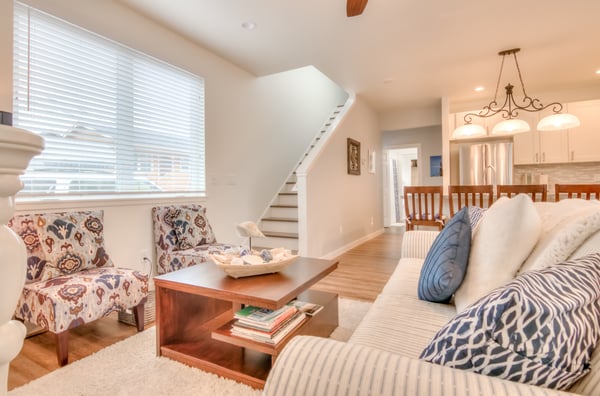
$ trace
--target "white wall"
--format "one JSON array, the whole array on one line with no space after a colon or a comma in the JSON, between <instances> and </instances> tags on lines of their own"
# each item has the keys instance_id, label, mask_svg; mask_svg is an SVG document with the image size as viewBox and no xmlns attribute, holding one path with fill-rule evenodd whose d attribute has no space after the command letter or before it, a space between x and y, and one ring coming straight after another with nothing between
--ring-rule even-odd
<instances>
[{"instance_id":1,"label":"white wall","mask_svg":"<svg viewBox=\"0 0 600 396\"><path fill-rule=\"evenodd\" d=\"M154 251L150 207L160 204L195 202L205 204L218 240L225 242L239 242L234 230L234 223L250 219L256 220L280 186L313 137L320 129L335 105L343 103L347 95L335 84L314 68L309 67L275 75L258 78L183 37L134 12L117 1L105 0L89 0L81 3L68 0L24 0L25 3L204 77L206 90L206 138L207 198L192 199L67 203L17 204L18 210L27 212L61 210L80 208L99 208L105 210L105 229L107 249L118 265L141 268L141 253ZM5 37L12 37L12 0L0 0L0 92L0 109L11 111L11 99L12 41L8 42Z\"/></svg>"},{"instance_id":2,"label":"white wall","mask_svg":"<svg viewBox=\"0 0 600 396\"><path fill-rule=\"evenodd\" d=\"M381 131L391 131L418 128L428 126L441 125L441 116L439 103L428 107L410 108L402 108L394 109L383 112L379 114L380 122Z\"/></svg>"},{"instance_id":3,"label":"white wall","mask_svg":"<svg viewBox=\"0 0 600 396\"><path fill-rule=\"evenodd\" d=\"M381 136L377 116L364 100L359 97L354 102L309 170L306 179L306 210L308 214L306 219L307 249L306 254L312 257L331 256L333 252L340 252L360 241L381 231L383 227L382 198ZM347 174L347 137L361 142L361 176ZM374 174L368 172L367 150L375 150L377 158L376 170Z\"/></svg>"},{"instance_id":4,"label":"white wall","mask_svg":"<svg viewBox=\"0 0 600 396\"><path fill-rule=\"evenodd\" d=\"M394 131L387 131L383 132L382 141L383 147L392 148L395 146L416 145L420 144L421 148L421 159L422 164L418 164L421 174L421 185L442 185L442 177L430 177L430 156L435 156L442 155L442 136L441 125L434 126Z\"/></svg>"}]
</instances>

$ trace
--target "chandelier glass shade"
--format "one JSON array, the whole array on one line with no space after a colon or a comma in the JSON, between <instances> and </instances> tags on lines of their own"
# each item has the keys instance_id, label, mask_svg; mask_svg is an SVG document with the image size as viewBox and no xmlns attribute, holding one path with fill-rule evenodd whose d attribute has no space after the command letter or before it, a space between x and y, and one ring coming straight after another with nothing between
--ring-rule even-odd
<instances>
[{"instance_id":1,"label":"chandelier glass shade","mask_svg":"<svg viewBox=\"0 0 600 396\"><path fill-rule=\"evenodd\" d=\"M453 133L453 138L461 138L474 137L485 136L487 132L485 128L478 124L473 124L469 123L455 129Z\"/></svg>"},{"instance_id":2,"label":"chandelier glass shade","mask_svg":"<svg viewBox=\"0 0 600 396\"><path fill-rule=\"evenodd\" d=\"M498 123L493 127L492 131L492 135L510 135L529 131L531 129L529 125L526 121L515 118L505 120Z\"/></svg>"},{"instance_id":3,"label":"chandelier glass shade","mask_svg":"<svg viewBox=\"0 0 600 396\"><path fill-rule=\"evenodd\" d=\"M537 130L544 131L548 131L565 129L572 128L580 126L580 122L578 118L571 114L562 113L558 114L554 114L546 117L539 121L537 125Z\"/></svg>"},{"instance_id":4,"label":"chandelier glass shade","mask_svg":"<svg viewBox=\"0 0 600 396\"><path fill-rule=\"evenodd\" d=\"M491 135L510 135L529 131L532 127L525 121L518 118L520 112L539 112L547 109L554 113L541 119L536 128L540 131L547 131L571 128L579 126L579 119L574 115L562 113L563 105L557 102L544 105L538 99L527 96L516 54L521 50L518 48L498 52L502 60L495 93L493 100L480 111L476 113L467 113L464 117L464 125L454 129L453 138L462 138L478 136L484 136L486 132L483 126L472 124L473 117L484 118L500 115L504 120L496 124L492 130ZM514 86L509 83L505 86L506 97L502 105L498 104L497 99L498 89L500 85L505 58L508 54L513 56L518 74L523 95L520 104L516 102L513 93Z\"/></svg>"}]
</instances>

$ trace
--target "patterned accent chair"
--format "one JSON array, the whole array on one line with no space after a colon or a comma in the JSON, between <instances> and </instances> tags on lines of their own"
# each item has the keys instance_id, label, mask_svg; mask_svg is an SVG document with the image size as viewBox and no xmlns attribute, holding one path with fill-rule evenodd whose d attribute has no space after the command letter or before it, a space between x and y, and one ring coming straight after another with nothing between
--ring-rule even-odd
<instances>
[{"instance_id":1,"label":"patterned accent chair","mask_svg":"<svg viewBox=\"0 0 600 396\"><path fill-rule=\"evenodd\" d=\"M235 248L235 246L217 243L215 236L206 216L206 209L200 205L192 204L188 205L177 205L153 207L152 212L155 248L157 261L157 274L163 274L208 261L210 254L223 252Z\"/></svg>"},{"instance_id":2,"label":"patterned accent chair","mask_svg":"<svg viewBox=\"0 0 600 396\"><path fill-rule=\"evenodd\" d=\"M133 308L134 315L138 331L142 331L144 326L144 306L148 293L148 275L134 270L114 267L104 247L102 211L82 211L78 212L17 215L12 218L8 224L24 242L27 250L27 270L26 283L16 309L15 316L19 319L33 323L55 334L57 343L57 355L59 366L68 364L68 335L70 329L103 317L114 311L123 311Z\"/></svg>"}]
</instances>

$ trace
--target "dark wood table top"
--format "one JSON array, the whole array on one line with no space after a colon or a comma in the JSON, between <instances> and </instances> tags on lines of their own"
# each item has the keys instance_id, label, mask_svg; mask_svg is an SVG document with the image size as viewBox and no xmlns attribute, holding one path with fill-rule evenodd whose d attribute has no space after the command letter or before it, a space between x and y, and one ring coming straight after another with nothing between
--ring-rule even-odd
<instances>
[{"instance_id":1,"label":"dark wood table top","mask_svg":"<svg viewBox=\"0 0 600 396\"><path fill-rule=\"evenodd\" d=\"M338 261L299 257L286 268L278 273L253 276L235 279L227 275L211 261L189 267L155 277L154 282L157 287L229 301L272 309L276 309L284 305L337 268Z\"/></svg>"}]
</instances>

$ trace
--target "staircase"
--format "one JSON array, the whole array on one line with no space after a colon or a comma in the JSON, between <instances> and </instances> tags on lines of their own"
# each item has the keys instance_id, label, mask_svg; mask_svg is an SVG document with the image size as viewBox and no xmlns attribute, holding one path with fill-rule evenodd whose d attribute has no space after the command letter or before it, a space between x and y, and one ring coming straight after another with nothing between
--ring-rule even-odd
<instances>
[{"instance_id":1,"label":"staircase","mask_svg":"<svg viewBox=\"0 0 600 396\"><path fill-rule=\"evenodd\" d=\"M298 249L298 194L296 188L296 176L295 171L324 138L326 134L335 127L335 121L345 112L346 104L342 104L337 106L309 146L292 173L272 201L270 205L265 212L259 222L259 227L266 238L257 239L256 244L261 246L255 249L283 247L291 250L296 253Z\"/></svg>"}]
</instances>

